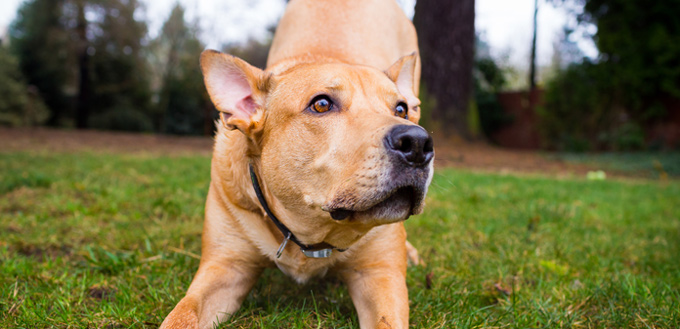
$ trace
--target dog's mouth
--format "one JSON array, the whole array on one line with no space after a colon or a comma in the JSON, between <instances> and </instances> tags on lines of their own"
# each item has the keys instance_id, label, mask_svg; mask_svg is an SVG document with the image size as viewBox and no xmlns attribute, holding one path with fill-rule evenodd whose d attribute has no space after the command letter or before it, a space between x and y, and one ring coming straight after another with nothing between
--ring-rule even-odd
<instances>
[{"instance_id":1,"label":"dog's mouth","mask_svg":"<svg viewBox=\"0 0 680 329\"><path fill-rule=\"evenodd\" d=\"M328 210L333 219L338 221L345 220L359 220L396 221L404 220L422 209L422 201L424 197L424 192L414 186L403 186L386 193L382 193L370 203L362 203L362 205L353 207L341 207Z\"/></svg>"}]
</instances>

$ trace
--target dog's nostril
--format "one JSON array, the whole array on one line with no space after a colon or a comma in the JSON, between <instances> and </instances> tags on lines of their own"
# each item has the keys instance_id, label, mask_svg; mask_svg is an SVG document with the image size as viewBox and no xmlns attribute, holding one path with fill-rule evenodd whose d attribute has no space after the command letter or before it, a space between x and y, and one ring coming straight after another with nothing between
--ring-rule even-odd
<instances>
[{"instance_id":1,"label":"dog's nostril","mask_svg":"<svg viewBox=\"0 0 680 329\"><path fill-rule=\"evenodd\" d=\"M429 153L434 151L433 148L433 140L431 136L430 135L425 144L423 149L425 153Z\"/></svg>"},{"instance_id":2,"label":"dog's nostril","mask_svg":"<svg viewBox=\"0 0 680 329\"><path fill-rule=\"evenodd\" d=\"M411 139L407 138L401 138L399 141L399 147L397 147L398 150L403 152L406 153L411 152L412 148L412 146Z\"/></svg>"}]
</instances>

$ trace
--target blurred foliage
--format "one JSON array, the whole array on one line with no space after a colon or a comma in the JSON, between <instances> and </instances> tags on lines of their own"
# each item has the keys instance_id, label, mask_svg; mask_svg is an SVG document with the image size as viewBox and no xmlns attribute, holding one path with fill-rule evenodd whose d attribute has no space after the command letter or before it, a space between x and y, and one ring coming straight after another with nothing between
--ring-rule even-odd
<instances>
[{"instance_id":1,"label":"blurred foliage","mask_svg":"<svg viewBox=\"0 0 680 329\"><path fill-rule=\"evenodd\" d=\"M25 83L25 79L21 73L17 59L0 43L0 126L31 126L41 124L45 122L49 114L40 96L37 92L35 87L30 87Z\"/></svg>"},{"instance_id":2,"label":"blurred foliage","mask_svg":"<svg viewBox=\"0 0 680 329\"><path fill-rule=\"evenodd\" d=\"M158 81L158 103L155 110L155 127L157 131L175 134L209 134L213 128L212 124L206 126L206 122L211 123L215 112L203 84L203 80L199 63L199 57L205 47L198 38L198 21L188 25L184 17L184 8L178 3L173 9L168 20L164 23L160 35L152 41L150 46L155 76Z\"/></svg>"},{"instance_id":3,"label":"blurred foliage","mask_svg":"<svg viewBox=\"0 0 680 329\"><path fill-rule=\"evenodd\" d=\"M0 94L14 96L0 98L1 121L8 125L42 124L47 109L49 125L141 130L178 134L210 134L216 113L203 87L198 58L205 45L198 38L198 22L186 22L183 9L179 4L174 8L157 37L150 40L146 24L139 16L141 6L139 0L25 0L9 30L11 54L0 53ZM572 44L558 52L555 78L547 86L545 107L539 110L540 122L548 148L571 150L630 150L650 147L645 140L649 128L667 117L666 101L680 98L680 24L675 17L680 10L680 0L645 2L641 0L547 0L572 8L580 23L597 26L593 36L600 52L599 59L576 61L572 58L582 56ZM489 47L476 37L477 51L474 64L474 101L457 104L455 108L469 108L465 128L437 117L438 121L456 127L465 135L472 134L469 127L479 125L486 136L512 120L500 107L495 94L513 82L507 70L491 59ZM258 67L265 68L271 40L260 41L250 40L246 44L227 44L222 50L239 57ZM434 85L429 83L423 106L423 124L433 126L428 117L436 112ZM451 58L445 53L440 64L452 63ZM426 29L420 31L423 41L431 37ZM563 42L576 29L567 28ZM463 86L463 76L453 82Z\"/></svg>"},{"instance_id":4,"label":"blurred foliage","mask_svg":"<svg viewBox=\"0 0 680 329\"><path fill-rule=\"evenodd\" d=\"M222 51L245 60L250 64L261 69L266 67L268 57L268 53L271 46L272 39L270 38L262 42L257 40L251 39L244 44L228 44ZM273 36L274 29L273 27L270 30Z\"/></svg>"},{"instance_id":5,"label":"blurred foliage","mask_svg":"<svg viewBox=\"0 0 680 329\"><path fill-rule=\"evenodd\" d=\"M585 4L583 20L590 21L598 26L594 39L601 54L601 65L607 66L611 85L620 103L624 105L634 119L644 121L662 118L665 113L661 102L664 97L680 97L680 21L676 18L680 10L680 0L649 1L639 0L588 0Z\"/></svg>"},{"instance_id":6,"label":"blurred foliage","mask_svg":"<svg viewBox=\"0 0 680 329\"><path fill-rule=\"evenodd\" d=\"M10 29L11 51L19 61L20 72L45 100L50 115L49 124L54 126L141 131L152 131L175 134L211 134L214 128L213 124L216 114L205 89L199 64L199 57L205 46L199 39L198 21L186 22L184 8L176 4L156 38L149 40L146 22L139 19L141 6L139 0L28 0L22 4ZM229 45L224 50L259 67L265 66L271 40L260 42L251 40L245 44ZM1 85L5 94L18 88ZM26 102L20 98L14 101Z\"/></svg>"},{"instance_id":7,"label":"blurred foliage","mask_svg":"<svg viewBox=\"0 0 680 329\"><path fill-rule=\"evenodd\" d=\"M11 50L19 60L21 71L26 79L28 84L36 87L50 110L49 125L59 125L62 114L70 107L64 87L69 79L69 67L75 64L70 56L69 35L63 25L62 10L65 0L31 0L23 3L19 10L16 17L9 30Z\"/></svg>"},{"instance_id":8,"label":"blurred foliage","mask_svg":"<svg viewBox=\"0 0 680 329\"><path fill-rule=\"evenodd\" d=\"M558 73L557 77L547 85L545 107L539 111L540 123L549 148L573 151L610 149L619 150L633 150L645 148L645 135L648 128L666 118L668 109L664 105L665 101L680 98L680 24L676 17L680 9L680 0L650 2L639 0L555 0L561 2L575 3L584 7L578 18L582 24L594 24L598 30L593 37L600 52L599 58L593 61L588 59L575 63Z\"/></svg>"},{"instance_id":9,"label":"blurred foliage","mask_svg":"<svg viewBox=\"0 0 680 329\"><path fill-rule=\"evenodd\" d=\"M547 148L574 151L586 151L597 145L591 145L591 141L603 142L601 133L610 130L615 117L610 109L612 108L612 101L610 97L606 97L609 93L604 89L607 82L601 66L586 61L581 64L573 64L559 74L556 78L547 84L545 95L545 106L537 109L540 121L540 128L548 143Z\"/></svg>"},{"instance_id":10,"label":"blurred foliage","mask_svg":"<svg viewBox=\"0 0 680 329\"><path fill-rule=\"evenodd\" d=\"M119 107L113 107L105 112L96 114L89 119L89 126L94 129L105 130L113 130L137 132L148 132L153 131L153 125L151 120L148 115L129 106L123 105Z\"/></svg>"},{"instance_id":11,"label":"blurred foliage","mask_svg":"<svg viewBox=\"0 0 680 329\"><path fill-rule=\"evenodd\" d=\"M474 81L475 95L475 99L478 109L480 125L483 132L489 138L493 133L504 125L511 122L513 118L505 112L498 101L497 94L506 84L505 73L494 60L489 57L478 57L475 62Z\"/></svg>"},{"instance_id":12,"label":"blurred foliage","mask_svg":"<svg viewBox=\"0 0 680 329\"><path fill-rule=\"evenodd\" d=\"M144 41L147 31L146 23L135 19L135 14L141 6L137 0L130 0L102 1L92 0L89 10L100 15L98 19L88 22L88 29L96 33L96 37L92 39L88 38L86 52L91 58L89 82L92 93L86 104L92 113L103 113L124 107L146 114L150 114L151 98L151 92L149 84L149 71Z\"/></svg>"},{"instance_id":13,"label":"blurred foliage","mask_svg":"<svg viewBox=\"0 0 680 329\"><path fill-rule=\"evenodd\" d=\"M21 69L29 83L38 89L50 111L49 125L72 125L74 121L79 128L85 128L91 115L102 118L101 114L126 105L137 111L148 114L150 108L151 92L148 79L148 64L144 47L147 32L146 23L135 18L141 6L137 0L30 0L23 3L10 29L11 50L19 60Z\"/></svg>"}]
</instances>

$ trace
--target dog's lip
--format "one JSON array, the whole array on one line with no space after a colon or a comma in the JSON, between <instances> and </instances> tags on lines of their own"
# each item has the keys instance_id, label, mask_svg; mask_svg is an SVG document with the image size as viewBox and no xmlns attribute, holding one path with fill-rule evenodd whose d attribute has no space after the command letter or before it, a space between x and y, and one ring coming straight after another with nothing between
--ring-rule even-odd
<instances>
[{"instance_id":1,"label":"dog's lip","mask_svg":"<svg viewBox=\"0 0 680 329\"><path fill-rule=\"evenodd\" d=\"M356 213L370 213L371 211L383 206L389 206L391 200L400 197L407 197L410 206L409 214L412 214L417 202L423 198L423 191L416 186L412 185L407 185L394 188L388 192L380 193L380 197L376 198L373 202L357 207L337 207L324 209L328 211L333 219L340 221L348 218Z\"/></svg>"}]
</instances>

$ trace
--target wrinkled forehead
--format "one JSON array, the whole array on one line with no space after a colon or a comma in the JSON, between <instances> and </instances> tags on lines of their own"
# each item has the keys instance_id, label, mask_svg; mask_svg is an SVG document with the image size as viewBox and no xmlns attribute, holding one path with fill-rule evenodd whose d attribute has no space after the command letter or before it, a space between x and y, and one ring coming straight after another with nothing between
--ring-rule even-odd
<instances>
[{"instance_id":1,"label":"wrinkled forehead","mask_svg":"<svg viewBox=\"0 0 680 329\"><path fill-rule=\"evenodd\" d=\"M327 64L317 64L301 65L275 76L276 84L276 93L284 93L308 102L310 97L321 94L343 94L347 96L358 97L363 96L370 97L375 95L397 97L399 96L397 88L393 81L389 79L384 72L371 67L338 63L331 63Z\"/></svg>"}]
</instances>

